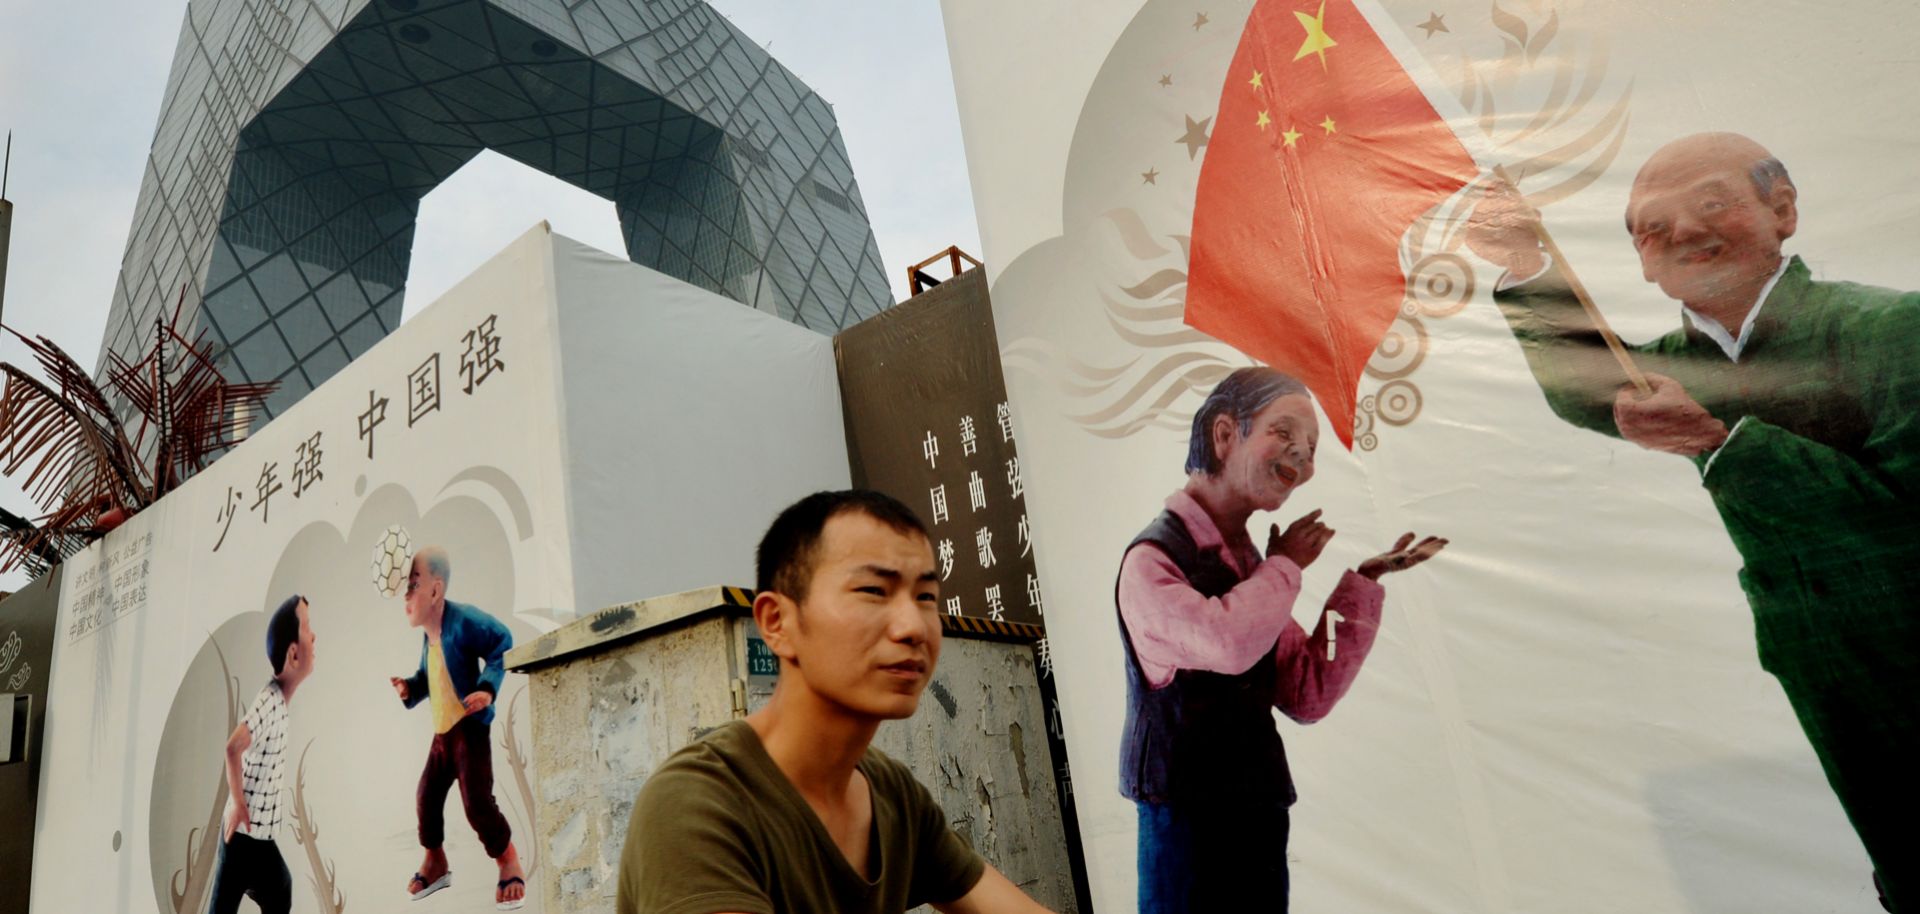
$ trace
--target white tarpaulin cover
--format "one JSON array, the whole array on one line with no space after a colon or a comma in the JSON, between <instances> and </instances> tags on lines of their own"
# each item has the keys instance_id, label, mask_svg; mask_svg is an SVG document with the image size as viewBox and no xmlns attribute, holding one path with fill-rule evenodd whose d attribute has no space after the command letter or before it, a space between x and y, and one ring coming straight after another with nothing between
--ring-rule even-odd
<instances>
[{"instance_id":1,"label":"white tarpaulin cover","mask_svg":"<svg viewBox=\"0 0 1920 914\"><path fill-rule=\"evenodd\" d=\"M421 859L414 795L434 729L426 708L404 709L387 680L416 672L423 636L408 626L401 599L376 588L376 546L404 530L400 554L439 544L451 558L447 596L498 618L520 643L606 604L752 578L751 549L763 519L804 493L848 484L830 339L553 234L543 225L528 232L450 292L199 475L65 564L45 736L32 899L34 912L114 911L198 914L206 909L226 788L221 747L271 675L264 642L268 614L294 593L308 599L316 668L288 705L279 848L292 875L293 911L416 911L403 888ZM555 869L598 874L589 885L612 887L619 841L563 843L564 858L531 837L538 792L524 676L509 673L498 692L491 729L494 793L536 890ZM446 844L455 883L426 903L475 911L494 904L494 867L466 822L457 790L446 804ZM776 461L752 449L772 429L790 440ZM624 798L609 798L610 827L624 831Z\"/></svg>"},{"instance_id":2,"label":"white tarpaulin cover","mask_svg":"<svg viewBox=\"0 0 1920 914\"><path fill-rule=\"evenodd\" d=\"M1913 908L1917 861L1903 829L1919 802L1904 765L1917 740L1913 499L1920 372L1920 273L1911 253L1920 232L1911 4L1890 3L1231 0L1222 3L949 1L944 16L1048 614L1046 621L1097 911L1140 910L1140 876L1218 833L1277 854L1266 800L1288 765L1298 794L1285 847L1294 909L1349 912L1879 911L1873 869ZM1290 614L1307 638L1229 620L1230 600L1174 611L1178 586L1205 595L1194 561L1132 599L1133 661L1115 607L1122 555L1177 492L1201 490L1253 510L1210 512L1245 528L1253 551L1312 508L1337 533L1306 569ZM1263 717L1237 717L1238 728L1153 715L1251 664L1232 631L1266 667L1293 670L1357 635L1322 611L1344 576L1409 530L1451 541L1425 565L1385 574L1377 637L1343 698L1310 714L1272 713L1287 761L1259 768L1235 756L1260 743ZM1186 472L1194 414L1235 368L1270 364L1311 388L1318 415L1317 475L1293 492L1298 458L1224 464L1225 476ZM1197 894L1266 910L1287 896L1272 870L1203 865ZM1652 393L1639 395L1573 291L1576 274ZM1194 813L1200 835L1164 833L1141 860L1144 813ZM1214 446L1295 448L1229 422L1204 429ZM1499 165L1540 214L1548 247L1493 168ZM1174 700L1155 687L1168 670L1189 690ZM1198 788L1179 771L1235 772Z\"/></svg>"}]
</instances>

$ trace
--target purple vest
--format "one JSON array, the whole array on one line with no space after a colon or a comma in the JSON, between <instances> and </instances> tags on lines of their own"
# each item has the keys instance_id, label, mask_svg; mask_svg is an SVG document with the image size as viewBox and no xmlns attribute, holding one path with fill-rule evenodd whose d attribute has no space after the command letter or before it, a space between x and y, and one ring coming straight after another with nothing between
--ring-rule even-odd
<instances>
[{"instance_id":1,"label":"purple vest","mask_svg":"<svg viewBox=\"0 0 1920 914\"><path fill-rule=\"evenodd\" d=\"M1120 792L1129 799L1156 804L1227 804L1278 802L1290 805L1296 797L1284 750L1272 716L1277 677L1271 648L1247 670L1233 675L1181 668L1165 687L1150 689L1133 649L1124 617L1119 617L1127 664L1128 706L1121 747ZM1127 548L1150 543L1167 555L1195 590L1207 598L1225 595L1242 580L1214 550L1200 550L1178 516L1164 510Z\"/></svg>"}]
</instances>

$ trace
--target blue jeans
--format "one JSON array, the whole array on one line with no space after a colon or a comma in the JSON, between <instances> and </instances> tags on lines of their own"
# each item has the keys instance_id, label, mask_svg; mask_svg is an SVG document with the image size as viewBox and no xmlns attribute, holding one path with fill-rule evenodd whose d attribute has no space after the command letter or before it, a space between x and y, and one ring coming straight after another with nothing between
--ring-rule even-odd
<instances>
[{"instance_id":1,"label":"blue jeans","mask_svg":"<svg viewBox=\"0 0 1920 914\"><path fill-rule=\"evenodd\" d=\"M1287 912L1289 880L1285 853L1291 821L1285 804L1251 804L1234 807L1212 805L1189 807L1138 802L1139 818L1138 844L1139 914L1191 914Z\"/></svg>"}]
</instances>

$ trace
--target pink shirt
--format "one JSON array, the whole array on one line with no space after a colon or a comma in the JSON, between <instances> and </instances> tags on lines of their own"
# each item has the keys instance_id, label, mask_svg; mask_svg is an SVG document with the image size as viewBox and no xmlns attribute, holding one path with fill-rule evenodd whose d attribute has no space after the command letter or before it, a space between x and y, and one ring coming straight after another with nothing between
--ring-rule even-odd
<instances>
[{"instance_id":1,"label":"pink shirt","mask_svg":"<svg viewBox=\"0 0 1920 914\"><path fill-rule=\"evenodd\" d=\"M1222 597L1202 597L1163 551L1149 543L1131 549L1123 559L1118 590L1119 607L1137 659L1151 688L1168 685L1177 669L1205 670L1230 675L1245 672L1271 650L1278 682L1276 706L1297 722L1308 723L1323 718L1350 687L1375 639L1385 590L1379 583L1348 570L1332 593L1311 636L1292 619L1292 609L1301 587L1301 569L1286 557L1262 558L1248 539L1230 548L1209 515L1184 489L1167 498L1166 507L1180 519L1200 549L1217 551L1243 581ZM1330 612L1344 617L1329 635Z\"/></svg>"}]
</instances>

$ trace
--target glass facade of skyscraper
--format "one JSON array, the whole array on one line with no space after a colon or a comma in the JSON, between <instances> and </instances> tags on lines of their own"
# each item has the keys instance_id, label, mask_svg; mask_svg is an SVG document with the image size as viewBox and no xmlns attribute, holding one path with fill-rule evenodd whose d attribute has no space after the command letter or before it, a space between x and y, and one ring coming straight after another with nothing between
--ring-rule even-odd
<instances>
[{"instance_id":1,"label":"glass facade of skyscraper","mask_svg":"<svg viewBox=\"0 0 1920 914\"><path fill-rule=\"evenodd\" d=\"M399 321L420 198L481 151L490 149L614 201L631 260L799 324L829 332L872 315L892 303L873 236L830 106L700 0L351 0L340 8L279 0L193 0L188 8L102 349L127 355L142 348L184 287L194 326L216 345L230 379L280 382L269 411L279 412L386 335Z\"/></svg>"}]
</instances>

